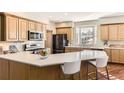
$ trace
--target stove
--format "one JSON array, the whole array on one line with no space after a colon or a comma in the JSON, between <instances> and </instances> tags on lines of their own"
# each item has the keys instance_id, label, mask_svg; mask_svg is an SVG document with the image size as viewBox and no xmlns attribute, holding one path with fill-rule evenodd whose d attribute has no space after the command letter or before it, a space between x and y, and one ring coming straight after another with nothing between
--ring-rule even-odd
<instances>
[{"instance_id":1,"label":"stove","mask_svg":"<svg viewBox=\"0 0 124 93\"><path fill-rule=\"evenodd\" d=\"M30 44L25 44L24 47L24 51L32 51L32 54L38 54L41 49L45 49L41 47L41 44L36 43L32 43Z\"/></svg>"}]
</instances>

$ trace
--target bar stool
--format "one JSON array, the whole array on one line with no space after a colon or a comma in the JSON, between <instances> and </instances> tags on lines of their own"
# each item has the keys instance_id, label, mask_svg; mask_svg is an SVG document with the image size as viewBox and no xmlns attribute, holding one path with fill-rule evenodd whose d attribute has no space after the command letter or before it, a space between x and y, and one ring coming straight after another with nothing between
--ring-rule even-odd
<instances>
[{"instance_id":1,"label":"bar stool","mask_svg":"<svg viewBox=\"0 0 124 93\"><path fill-rule=\"evenodd\" d=\"M64 74L64 79L67 79L65 78L67 74L68 75L70 76L71 74L72 76L77 73L79 73L79 80L80 78L80 72L81 64L81 60L73 62L65 62L64 65L61 66L62 70ZM74 78L73 77L73 79L74 79Z\"/></svg>"},{"instance_id":2,"label":"bar stool","mask_svg":"<svg viewBox=\"0 0 124 93\"><path fill-rule=\"evenodd\" d=\"M96 67L96 80L98 80L98 68L105 68L107 76L108 81L109 79L109 75L107 67L108 60L108 56L106 56L102 58L97 58L96 61L89 61L89 63Z\"/></svg>"}]
</instances>

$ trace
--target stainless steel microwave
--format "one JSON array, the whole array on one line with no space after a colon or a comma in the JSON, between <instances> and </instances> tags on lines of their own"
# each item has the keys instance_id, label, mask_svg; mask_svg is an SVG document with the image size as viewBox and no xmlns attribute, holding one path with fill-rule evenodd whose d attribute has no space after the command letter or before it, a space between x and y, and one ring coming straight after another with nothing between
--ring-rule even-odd
<instances>
[{"instance_id":1,"label":"stainless steel microwave","mask_svg":"<svg viewBox=\"0 0 124 93\"><path fill-rule=\"evenodd\" d=\"M42 41L43 39L43 35L44 37L43 32L33 31L28 31L28 40L33 41Z\"/></svg>"}]
</instances>

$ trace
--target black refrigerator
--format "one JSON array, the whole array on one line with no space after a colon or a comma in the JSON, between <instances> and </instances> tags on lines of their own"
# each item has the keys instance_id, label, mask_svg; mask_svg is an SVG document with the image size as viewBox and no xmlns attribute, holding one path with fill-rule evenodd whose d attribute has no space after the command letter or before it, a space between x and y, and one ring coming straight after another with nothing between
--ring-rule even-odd
<instances>
[{"instance_id":1,"label":"black refrigerator","mask_svg":"<svg viewBox=\"0 0 124 93\"><path fill-rule=\"evenodd\" d=\"M55 34L57 35L53 35L53 54L62 53L64 53L65 49L65 45L66 47L68 45L67 34Z\"/></svg>"}]
</instances>

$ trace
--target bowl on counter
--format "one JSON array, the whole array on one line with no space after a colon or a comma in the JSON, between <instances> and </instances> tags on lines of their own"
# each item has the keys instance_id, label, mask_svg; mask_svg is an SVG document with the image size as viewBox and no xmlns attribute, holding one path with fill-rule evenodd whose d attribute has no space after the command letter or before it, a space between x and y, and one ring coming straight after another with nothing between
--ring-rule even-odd
<instances>
[{"instance_id":1,"label":"bowl on counter","mask_svg":"<svg viewBox=\"0 0 124 93\"><path fill-rule=\"evenodd\" d=\"M49 57L48 56L49 54L47 49L43 49L39 51L39 55L41 59L45 59Z\"/></svg>"}]
</instances>

